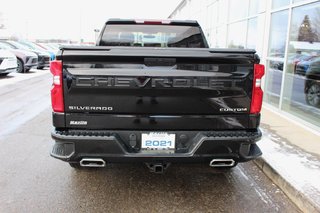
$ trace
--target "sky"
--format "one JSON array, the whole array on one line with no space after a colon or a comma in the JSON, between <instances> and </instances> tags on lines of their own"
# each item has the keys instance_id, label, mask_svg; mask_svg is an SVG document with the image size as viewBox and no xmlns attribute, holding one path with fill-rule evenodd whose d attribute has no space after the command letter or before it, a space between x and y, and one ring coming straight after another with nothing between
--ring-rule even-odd
<instances>
[{"instance_id":1,"label":"sky","mask_svg":"<svg viewBox=\"0 0 320 213\"><path fill-rule=\"evenodd\" d=\"M25 1L13 0L2 0L0 9L7 29L3 34L12 34L23 38L32 40L37 39L69 39L79 41L82 39L85 41L95 41L95 35L94 29L101 29L106 20L110 18L125 18L148 19L166 19L182 0L91 0L87 1L83 0L29 0Z\"/></svg>"}]
</instances>

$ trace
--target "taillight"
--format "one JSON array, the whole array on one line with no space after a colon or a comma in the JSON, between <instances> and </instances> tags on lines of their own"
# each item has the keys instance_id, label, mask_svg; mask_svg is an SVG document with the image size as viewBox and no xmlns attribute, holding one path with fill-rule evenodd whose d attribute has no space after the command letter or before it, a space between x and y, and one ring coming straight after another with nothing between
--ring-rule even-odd
<instances>
[{"instance_id":1,"label":"taillight","mask_svg":"<svg viewBox=\"0 0 320 213\"><path fill-rule=\"evenodd\" d=\"M50 62L50 70L53 75L53 83L51 91L51 96L52 108L54 112L64 112L64 107L63 90L63 86L62 67L62 61L56 60Z\"/></svg>"},{"instance_id":2,"label":"taillight","mask_svg":"<svg viewBox=\"0 0 320 213\"><path fill-rule=\"evenodd\" d=\"M253 84L252 97L250 111L251 114L255 114L260 112L261 110L263 98L263 92L261 88L261 78L263 77L265 70L265 69L264 65L258 64L254 64L254 75Z\"/></svg>"}]
</instances>

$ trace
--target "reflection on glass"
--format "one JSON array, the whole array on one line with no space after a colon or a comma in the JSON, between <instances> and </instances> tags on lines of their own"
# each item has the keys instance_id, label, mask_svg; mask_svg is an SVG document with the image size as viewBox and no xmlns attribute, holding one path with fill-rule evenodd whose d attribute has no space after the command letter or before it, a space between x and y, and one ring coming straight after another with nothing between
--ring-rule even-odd
<instances>
[{"instance_id":1,"label":"reflection on glass","mask_svg":"<svg viewBox=\"0 0 320 213\"><path fill-rule=\"evenodd\" d=\"M271 19L270 33L269 48L268 56L273 57L284 58L287 31L288 19L288 10L283 11L277 12L272 14Z\"/></svg>"},{"instance_id":2,"label":"reflection on glass","mask_svg":"<svg viewBox=\"0 0 320 213\"><path fill-rule=\"evenodd\" d=\"M257 25L257 18L252 18L254 19L249 19L248 22L248 27L247 44L247 48L254 49L256 49L257 41L257 30L258 32Z\"/></svg>"},{"instance_id":3,"label":"reflection on glass","mask_svg":"<svg viewBox=\"0 0 320 213\"><path fill-rule=\"evenodd\" d=\"M217 28L212 28L209 33L210 37L209 38L210 47L214 48L219 47L218 45L217 32Z\"/></svg>"},{"instance_id":4,"label":"reflection on glass","mask_svg":"<svg viewBox=\"0 0 320 213\"><path fill-rule=\"evenodd\" d=\"M228 1L218 1L218 11L220 11L218 15L218 25L220 25L227 22L228 20L228 13L220 12L223 11L228 11L229 6L228 5Z\"/></svg>"},{"instance_id":5,"label":"reflection on glass","mask_svg":"<svg viewBox=\"0 0 320 213\"><path fill-rule=\"evenodd\" d=\"M249 16L253 16L257 15L257 14L265 11L266 10L266 6L268 2L269 1L262 0L264 1L258 0L250 0L249 9Z\"/></svg>"},{"instance_id":6,"label":"reflection on glass","mask_svg":"<svg viewBox=\"0 0 320 213\"><path fill-rule=\"evenodd\" d=\"M229 15L230 17L230 21L232 21L247 17L248 15L248 0L230 0L230 11Z\"/></svg>"},{"instance_id":7,"label":"reflection on glass","mask_svg":"<svg viewBox=\"0 0 320 213\"><path fill-rule=\"evenodd\" d=\"M280 59L268 61L266 72L266 81L265 92L266 90L265 100L269 103L277 107L279 106L280 96L282 81L282 77L284 61L284 57L286 41L287 30L288 20L288 10L277 12L272 14L271 19L269 47L268 55L271 57L278 58Z\"/></svg>"},{"instance_id":8,"label":"reflection on glass","mask_svg":"<svg viewBox=\"0 0 320 213\"><path fill-rule=\"evenodd\" d=\"M218 2L214 2L216 3L210 4L207 8L207 27L210 28L211 28L217 25L218 23Z\"/></svg>"},{"instance_id":9,"label":"reflection on glass","mask_svg":"<svg viewBox=\"0 0 320 213\"><path fill-rule=\"evenodd\" d=\"M217 30L217 45L215 46L223 48L226 47L227 39L226 41L227 35L226 37L227 33L227 28L224 24L224 26L218 27Z\"/></svg>"},{"instance_id":10,"label":"reflection on glass","mask_svg":"<svg viewBox=\"0 0 320 213\"><path fill-rule=\"evenodd\" d=\"M309 4L309 5L293 8L290 32L290 37L288 51L287 66L285 74L285 78L283 104L283 109L303 118L317 125L320 125L320 29L320 2Z\"/></svg>"},{"instance_id":11,"label":"reflection on glass","mask_svg":"<svg viewBox=\"0 0 320 213\"><path fill-rule=\"evenodd\" d=\"M305 95L306 103L310 106L320 108L320 59L319 57L311 62L309 66L308 71L306 74L305 83Z\"/></svg>"},{"instance_id":12,"label":"reflection on glass","mask_svg":"<svg viewBox=\"0 0 320 213\"><path fill-rule=\"evenodd\" d=\"M276 8L287 6L290 2L290 0L273 0L272 3L272 9L278 9Z\"/></svg>"},{"instance_id":13,"label":"reflection on glass","mask_svg":"<svg viewBox=\"0 0 320 213\"><path fill-rule=\"evenodd\" d=\"M304 0L293 0L293 4L294 3L302 1L306 1Z\"/></svg>"},{"instance_id":14,"label":"reflection on glass","mask_svg":"<svg viewBox=\"0 0 320 213\"><path fill-rule=\"evenodd\" d=\"M284 60L281 60L277 61L268 61L267 65L266 74L265 87L265 91L264 98L266 102L273 105L277 107L279 106L280 95L282 82L282 81L283 61Z\"/></svg>"},{"instance_id":15,"label":"reflection on glass","mask_svg":"<svg viewBox=\"0 0 320 213\"><path fill-rule=\"evenodd\" d=\"M256 0L250 0L249 10L249 14L250 16L255 15L258 13L259 5L259 3L262 1Z\"/></svg>"},{"instance_id":16,"label":"reflection on glass","mask_svg":"<svg viewBox=\"0 0 320 213\"><path fill-rule=\"evenodd\" d=\"M231 48L238 48L243 49L245 48L246 40L246 21L244 21L235 23L229 25L228 40L228 47Z\"/></svg>"}]
</instances>

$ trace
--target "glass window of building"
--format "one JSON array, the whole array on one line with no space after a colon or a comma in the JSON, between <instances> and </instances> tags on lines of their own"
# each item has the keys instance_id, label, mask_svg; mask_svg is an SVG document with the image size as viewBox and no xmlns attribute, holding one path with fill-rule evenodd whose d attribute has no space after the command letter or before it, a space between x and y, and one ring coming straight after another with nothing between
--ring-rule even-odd
<instances>
[{"instance_id":1,"label":"glass window of building","mask_svg":"<svg viewBox=\"0 0 320 213\"><path fill-rule=\"evenodd\" d=\"M250 0L249 5L249 16L253 16L257 15L257 14L265 11L266 9L266 7L267 1L255 0Z\"/></svg>"},{"instance_id":2,"label":"glass window of building","mask_svg":"<svg viewBox=\"0 0 320 213\"><path fill-rule=\"evenodd\" d=\"M259 9L259 3L262 1L256 0L250 0L249 9L249 16L252 16L257 14Z\"/></svg>"},{"instance_id":3,"label":"glass window of building","mask_svg":"<svg viewBox=\"0 0 320 213\"><path fill-rule=\"evenodd\" d=\"M277 107L279 106L280 100L281 89L282 81L282 74L284 61L282 60L268 60L266 66L266 76L265 83L264 96L264 100L268 103Z\"/></svg>"},{"instance_id":4,"label":"glass window of building","mask_svg":"<svg viewBox=\"0 0 320 213\"><path fill-rule=\"evenodd\" d=\"M218 1L218 12L219 10L218 17L218 25L220 25L226 23L228 20L228 1Z\"/></svg>"},{"instance_id":5,"label":"glass window of building","mask_svg":"<svg viewBox=\"0 0 320 213\"><path fill-rule=\"evenodd\" d=\"M210 4L207 8L207 20L206 24L207 28L211 29L212 28L215 26L217 26L218 22L218 2L214 2L216 3Z\"/></svg>"},{"instance_id":6,"label":"glass window of building","mask_svg":"<svg viewBox=\"0 0 320 213\"><path fill-rule=\"evenodd\" d=\"M284 85L283 109L303 118L304 119L319 126L320 124L320 2L310 4L303 6L294 8L292 11L292 15L289 38L288 54Z\"/></svg>"},{"instance_id":7,"label":"glass window of building","mask_svg":"<svg viewBox=\"0 0 320 213\"><path fill-rule=\"evenodd\" d=\"M228 36L228 47L231 48L235 48L244 49L246 45L246 37L247 21L240 21L242 22L237 22L229 25Z\"/></svg>"},{"instance_id":8,"label":"glass window of building","mask_svg":"<svg viewBox=\"0 0 320 213\"><path fill-rule=\"evenodd\" d=\"M249 4L248 0L230 0L230 4L229 19L230 17L229 21L233 21L238 20L244 18L248 16L248 12Z\"/></svg>"},{"instance_id":9,"label":"glass window of building","mask_svg":"<svg viewBox=\"0 0 320 213\"><path fill-rule=\"evenodd\" d=\"M304 1L306 0L293 0L293 3Z\"/></svg>"},{"instance_id":10,"label":"glass window of building","mask_svg":"<svg viewBox=\"0 0 320 213\"><path fill-rule=\"evenodd\" d=\"M225 24L224 26L218 27L216 32L217 32L216 36L217 35L216 41L217 39L217 43L216 47L224 48L226 47L227 39L226 41L227 35L227 28Z\"/></svg>"},{"instance_id":11,"label":"glass window of building","mask_svg":"<svg viewBox=\"0 0 320 213\"><path fill-rule=\"evenodd\" d=\"M291 0L273 0L272 3L272 9L275 9L289 5L290 1Z\"/></svg>"},{"instance_id":12,"label":"glass window of building","mask_svg":"<svg viewBox=\"0 0 320 213\"><path fill-rule=\"evenodd\" d=\"M214 48L219 47L218 43L218 39L217 28L212 28L209 32L209 42L208 40L210 47Z\"/></svg>"},{"instance_id":13,"label":"glass window of building","mask_svg":"<svg viewBox=\"0 0 320 213\"><path fill-rule=\"evenodd\" d=\"M279 106L280 96L282 81L282 75L284 63L284 58L286 43L287 32L288 20L288 10L277 12L272 14L271 19L270 31L269 42L269 49L268 56L272 58L272 60L269 60L267 64L267 69L265 83L265 101L277 107Z\"/></svg>"},{"instance_id":14,"label":"glass window of building","mask_svg":"<svg viewBox=\"0 0 320 213\"><path fill-rule=\"evenodd\" d=\"M248 20L248 29L246 47L252 49L256 49L257 43L257 35L258 29L257 22L257 18L253 18Z\"/></svg>"},{"instance_id":15,"label":"glass window of building","mask_svg":"<svg viewBox=\"0 0 320 213\"><path fill-rule=\"evenodd\" d=\"M271 19L270 33L269 40L269 51L268 56L271 57L284 58L285 49L287 32L288 20L288 10L284 10L284 11L277 12L272 14Z\"/></svg>"}]
</instances>

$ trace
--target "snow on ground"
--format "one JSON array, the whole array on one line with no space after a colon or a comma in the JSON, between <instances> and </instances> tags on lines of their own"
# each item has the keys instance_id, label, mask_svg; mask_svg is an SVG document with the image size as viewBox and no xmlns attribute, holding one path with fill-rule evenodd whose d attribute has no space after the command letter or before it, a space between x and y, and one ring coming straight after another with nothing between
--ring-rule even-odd
<instances>
[{"instance_id":1,"label":"snow on ground","mask_svg":"<svg viewBox=\"0 0 320 213\"><path fill-rule=\"evenodd\" d=\"M268 129L262 129L263 135L262 140L258 143L263 153L263 158L285 179L293 186L301 192L306 195L319 205L320 205L320 159L319 157L306 152L298 147L291 145L287 142L285 138L282 138Z\"/></svg>"},{"instance_id":2,"label":"snow on ground","mask_svg":"<svg viewBox=\"0 0 320 213\"><path fill-rule=\"evenodd\" d=\"M8 76L0 77L0 87L3 86L4 86L17 83L18 82L32 78L46 74L51 71L47 70L49 69L38 70L36 69L32 69L27 73L16 73L18 72L9 73Z\"/></svg>"}]
</instances>

